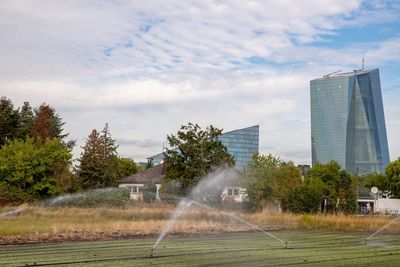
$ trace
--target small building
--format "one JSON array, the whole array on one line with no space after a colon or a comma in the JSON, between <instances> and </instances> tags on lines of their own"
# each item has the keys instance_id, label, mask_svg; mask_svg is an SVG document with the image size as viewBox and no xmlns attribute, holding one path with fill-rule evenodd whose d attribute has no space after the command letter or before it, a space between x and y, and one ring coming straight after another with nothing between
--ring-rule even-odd
<instances>
[{"instance_id":1,"label":"small building","mask_svg":"<svg viewBox=\"0 0 400 267\"><path fill-rule=\"evenodd\" d=\"M141 172L124 178L119 181L119 187L124 187L129 188L130 194L130 199L135 200L143 200L143 196L141 188L143 187L145 183L150 182L154 183L157 187L156 196L156 200L160 200L159 194L159 190L161 186L161 182L165 175L165 164L159 164L159 165L152 167Z\"/></svg>"}]
</instances>

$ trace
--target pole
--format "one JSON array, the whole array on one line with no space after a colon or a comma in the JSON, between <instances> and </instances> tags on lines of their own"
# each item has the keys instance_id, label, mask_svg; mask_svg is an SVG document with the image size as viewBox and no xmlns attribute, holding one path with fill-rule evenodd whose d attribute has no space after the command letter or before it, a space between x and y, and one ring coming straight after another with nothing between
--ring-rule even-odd
<instances>
[{"instance_id":1,"label":"pole","mask_svg":"<svg viewBox=\"0 0 400 267\"><path fill-rule=\"evenodd\" d=\"M356 166L356 210L357 214L359 212L358 209L359 211L358 206L358 166Z\"/></svg>"}]
</instances>

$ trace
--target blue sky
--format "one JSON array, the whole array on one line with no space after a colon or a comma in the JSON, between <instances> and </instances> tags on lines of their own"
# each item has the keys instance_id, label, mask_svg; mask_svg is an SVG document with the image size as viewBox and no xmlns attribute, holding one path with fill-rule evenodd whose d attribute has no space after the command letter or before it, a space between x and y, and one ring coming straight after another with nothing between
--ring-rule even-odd
<instances>
[{"instance_id":1,"label":"blue sky","mask_svg":"<svg viewBox=\"0 0 400 267\"><path fill-rule=\"evenodd\" d=\"M392 160L400 155L400 106L400 1L327 0L237 1L214 0L194 1L166 0L130 1L77 1L45 0L17 1L5 0L0 2L0 93L14 100L17 105L28 99L34 106L44 102L54 106L66 122L66 131L82 145L92 128L102 128L107 121L112 133L119 143L119 153L139 161L160 151L167 134L176 132L183 123L196 122L204 127L211 124L227 131L258 124L261 131L260 152L273 154L298 163L311 163L310 140L309 81L338 69L351 70L359 68L364 53L366 68L380 68L390 153ZM81 147L77 146L74 151L75 156L79 155Z\"/></svg>"}]
</instances>

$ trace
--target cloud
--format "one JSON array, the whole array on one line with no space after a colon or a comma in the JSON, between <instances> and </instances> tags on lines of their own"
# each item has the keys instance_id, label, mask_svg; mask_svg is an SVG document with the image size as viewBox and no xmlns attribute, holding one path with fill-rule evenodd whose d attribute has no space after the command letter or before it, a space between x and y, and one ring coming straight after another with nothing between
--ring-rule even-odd
<instances>
[{"instance_id":1,"label":"cloud","mask_svg":"<svg viewBox=\"0 0 400 267\"><path fill-rule=\"evenodd\" d=\"M359 66L362 52L366 52L367 64L373 66L397 62L400 58L400 36L363 43L349 43L340 48L320 45L331 42L330 37L339 35L341 30L351 27L360 27L361 32L366 26L398 19L399 6L387 1L382 2L353 0L245 1L206 0L202 1L152 0L144 1L70 1L1 1L0 6L0 77L0 92L18 103L28 99L34 105L46 102L54 106L67 123L65 127L74 139L81 140L94 128L100 129L109 121L111 132L120 144L119 153L141 159L160 151L167 134L176 132L181 125L191 121L205 126L212 124L227 131L256 124L261 126L261 146L265 153L275 153L283 158L305 163L310 162L309 80L338 69L350 70ZM399 94L394 91L388 104L388 112L396 111ZM389 126L397 119L392 115L387 115ZM396 136L400 129L395 129L388 135ZM76 147L74 155L79 156L80 147ZM395 154L400 150L396 145Z\"/></svg>"}]
</instances>

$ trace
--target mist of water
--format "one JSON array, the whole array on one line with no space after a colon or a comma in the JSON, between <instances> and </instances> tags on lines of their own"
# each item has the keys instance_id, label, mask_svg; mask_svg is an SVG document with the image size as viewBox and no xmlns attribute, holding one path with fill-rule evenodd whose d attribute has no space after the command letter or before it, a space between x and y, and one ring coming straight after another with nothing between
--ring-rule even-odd
<instances>
[{"instance_id":1,"label":"mist of water","mask_svg":"<svg viewBox=\"0 0 400 267\"><path fill-rule=\"evenodd\" d=\"M382 227L372 234L366 238L365 237L365 242L366 242L374 236L382 231L388 227L393 224L397 221L400 220L400 217L398 217L394 219L393 220Z\"/></svg>"},{"instance_id":2,"label":"mist of water","mask_svg":"<svg viewBox=\"0 0 400 267\"><path fill-rule=\"evenodd\" d=\"M159 236L153 247L154 250L160 242L164 237L170 230L177 220L189 209L192 204L192 201L188 200L185 198L181 200L177 206L174 213L165 226L163 230Z\"/></svg>"},{"instance_id":3,"label":"mist of water","mask_svg":"<svg viewBox=\"0 0 400 267\"><path fill-rule=\"evenodd\" d=\"M222 214L229 217L234 219L255 229L266 234L271 237L277 240L282 243L287 247L288 242L283 240L279 238L267 231L263 229L258 226L251 223L236 216L232 214L227 213L223 211L218 211ZM200 203L196 201L192 201L192 203L198 206L206 209L215 210L217 210L207 205Z\"/></svg>"},{"instance_id":4,"label":"mist of water","mask_svg":"<svg viewBox=\"0 0 400 267\"><path fill-rule=\"evenodd\" d=\"M13 210L1 213L0 214L0 218L3 217L14 216L19 214L20 213L24 210L26 209L24 208L15 208L17 209L13 209Z\"/></svg>"},{"instance_id":5,"label":"mist of water","mask_svg":"<svg viewBox=\"0 0 400 267\"><path fill-rule=\"evenodd\" d=\"M121 188L100 188L102 189L97 189L86 191L86 192L70 194L60 196L48 199L42 202L45 206L62 206L71 204L72 205L79 205L81 201L82 202L88 202L88 198L92 197L94 202L94 199L105 199L108 194L119 192L121 191Z\"/></svg>"},{"instance_id":6,"label":"mist of water","mask_svg":"<svg viewBox=\"0 0 400 267\"><path fill-rule=\"evenodd\" d=\"M223 190L225 186L233 185L237 185L239 181L239 174L235 169L226 167L219 167L203 178L191 191L188 195L189 197L180 201L170 219L159 236L152 249L152 252L163 239L173 226L177 220L195 204L200 207L213 210L216 210L209 205L203 204L210 202L216 197L220 198ZM224 215L234 219L253 228L258 230L283 243L287 246L287 242L275 236L259 227L244 220L236 216L220 211Z\"/></svg>"}]
</instances>

